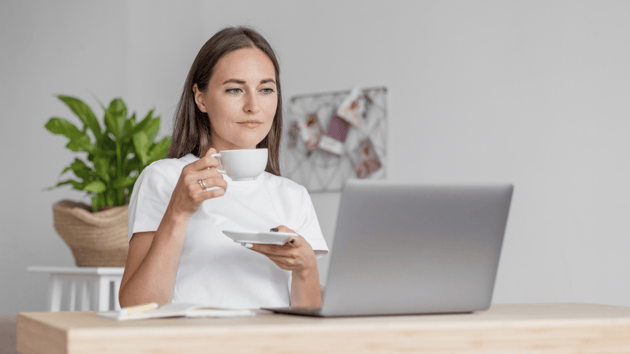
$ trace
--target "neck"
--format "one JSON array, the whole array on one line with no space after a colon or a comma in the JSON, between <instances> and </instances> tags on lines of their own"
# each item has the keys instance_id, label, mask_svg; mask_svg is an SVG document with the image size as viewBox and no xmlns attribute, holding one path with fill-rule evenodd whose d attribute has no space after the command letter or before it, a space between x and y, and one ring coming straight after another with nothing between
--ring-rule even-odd
<instances>
[{"instance_id":1,"label":"neck","mask_svg":"<svg viewBox=\"0 0 630 354\"><path fill-rule=\"evenodd\" d=\"M226 150L231 150L250 149L254 149L257 147L255 146L241 146L231 143L220 138L216 136L213 136L211 142L210 147L215 149L218 152Z\"/></svg>"}]
</instances>

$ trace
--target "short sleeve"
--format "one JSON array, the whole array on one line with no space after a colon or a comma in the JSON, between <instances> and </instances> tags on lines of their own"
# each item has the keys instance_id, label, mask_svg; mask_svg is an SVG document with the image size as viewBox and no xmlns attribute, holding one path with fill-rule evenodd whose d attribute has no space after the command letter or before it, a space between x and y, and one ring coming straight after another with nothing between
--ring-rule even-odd
<instances>
[{"instance_id":1,"label":"short sleeve","mask_svg":"<svg viewBox=\"0 0 630 354\"><path fill-rule=\"evenodd\" d=\"M163 217L170 201L171 196L177 182L178 176L169 171L167 164L160 164L156 162L145 168L137 179L130 199L128 219L128 234L129 240L137 232L157 231Z\"/></svg>"},{"instance_id":2,"label":"short sleeve","mask_svg":"<svg viewBox=\"0 0 630 354\"><path fill-rule=\"evenodd\" d=\"M306 189L302 185L301 190L300 214L298 216L300 221L298 230L298 233L304 237L311 246L315 252L316 258L319 259L328 253L329 249L323 236L319 222L309 194Z\"/></svg>"}]
</instances>

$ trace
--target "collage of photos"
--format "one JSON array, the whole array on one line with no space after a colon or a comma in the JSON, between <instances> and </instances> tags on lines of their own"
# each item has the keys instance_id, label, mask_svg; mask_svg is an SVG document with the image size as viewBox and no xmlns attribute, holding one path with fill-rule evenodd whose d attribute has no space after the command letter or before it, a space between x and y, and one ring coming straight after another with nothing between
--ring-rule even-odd
<instances>
[{"instance_id":1,"label":"collage of photos","mask_svg":"<svg viewBox=\"0 0 630 354\"><path fill-rule=\"evenodd\" d=\"M306 146L306 158L310 157L314 151L320 151L335 157L340 157L347 153L354 166L355 171L358 178L367 178L381 168L381 164L369 138L362 139L357 146L346 146L346 139L350 130L354 127L360 127L368 117L368 112L372 105L372 100L367 92L364 92L358 88L353 88L335 111L331 114L327 129L324 132L317 113L310 113L304 122L291 122L289 128L289 139L288 148L295 148L299 137Z\"/></svg>"}]
</instances>

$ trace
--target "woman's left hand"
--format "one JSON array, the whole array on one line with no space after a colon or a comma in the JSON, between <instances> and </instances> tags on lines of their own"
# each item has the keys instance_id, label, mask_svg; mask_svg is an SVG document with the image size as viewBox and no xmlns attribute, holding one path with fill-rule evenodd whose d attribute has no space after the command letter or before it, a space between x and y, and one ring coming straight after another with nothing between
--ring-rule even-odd
<instances>
[{"instance_id":1,"label":"woman's left hand","mask_svg":"<svg viewBox=\"0 0 630 354\"><path fill-rule=\"evenodd\" d=\"M296 236L291 236L284 245L248 244L247 245L252 245L251 249L266 256L283 270L290 270L297 274L317 267L317 261L313 250L310 245L301 235ZM275 229L270 230L279 232L296 233L282 224Z\"/></svg>"}]
</instances>

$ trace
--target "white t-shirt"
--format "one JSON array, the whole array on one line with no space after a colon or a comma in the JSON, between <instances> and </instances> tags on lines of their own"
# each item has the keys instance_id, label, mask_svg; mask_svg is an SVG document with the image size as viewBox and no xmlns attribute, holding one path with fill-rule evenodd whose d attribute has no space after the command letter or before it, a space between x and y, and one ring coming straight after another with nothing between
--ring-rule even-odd
<instances>
[{"instance_id":1,"label":"white t-shirt","mask_svg":"<svg viewBox=\"0 0 630 354\"><path fill-rule=\"evenodd\" d=\"M310 196L304 187L290 180L265 172L255 180L235 181L224 175L229 187L224 196L204 201L201 207L189 220L188 226L179 262L172 302L192 303L232 308L288 307L291 287L291 271L281 269L266 256L246 248L223 234L221 230L254 231L267 231L279 225L285 225L305 238L319 258L328 252ZM184 166L198 160L196 156L189 154L181 158L159 160L144 169L137 180L129 203L129 239L135 232L157 231Z\"/></svg>"}]
</instances>

